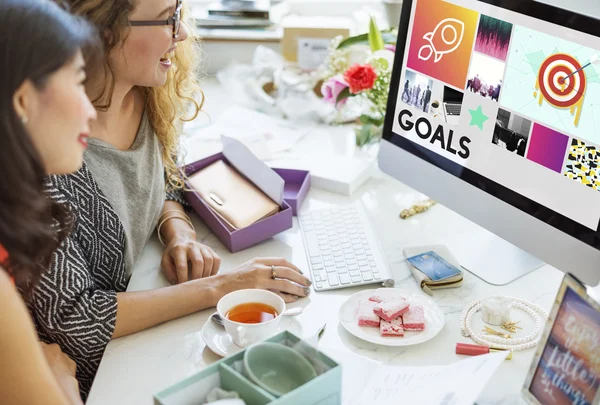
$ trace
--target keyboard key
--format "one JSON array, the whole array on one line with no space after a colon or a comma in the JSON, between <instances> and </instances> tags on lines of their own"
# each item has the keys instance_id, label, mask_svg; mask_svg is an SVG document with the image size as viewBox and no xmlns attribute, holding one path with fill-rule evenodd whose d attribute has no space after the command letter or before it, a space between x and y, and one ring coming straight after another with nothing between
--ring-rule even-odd
<instances>
[{"instance_id":1,"label":"keyboard key","mask_svg":"<svg viewBox=\"0 0 600 405\"><path fill-rule=\"evenodd\" d=\"M376 267L376 262L374 261L369 261L369 265L372 267Z\"/></svg>"},{"instance_id":2,"label":"keyboard key","mask_svg":"<svg viewBox=\"0 0 600 405\"><path fill-rule=\"evenodd\" d=\"M345 260L343 256L338 256L340 257L335 257L334 260L337 264L339 262L341 263L345 263Z\"/></svg>"},{"instance_id":3,"label":"keyboard key","mask_svg":"<svg viewBox=\"0 0 600 405\"><path fill-rule=\"evenodd\" d=\"M361 266L368 266L368 262L365 260L358 260L358 265Z\"/></svg>"},{"instance_id":4,"label":"keyboard key","mask_svg":"<svg viewBox=\"0 0 600 405\"><path fill-rule=\"evenodd\" d=\"M373 280L373 277L371 273L370 272L368 273L364 272L363 274L362 272L362 277L364 281L369 281Z\"/></svg>"},{"instance_id":5,"label":"keyboard key","mask_svg":"<svg viewBox=\"0 0 600 405\"><path fill-rule=\"evenodd\" d=\"M313 277L313 281L318 282L316 281L321 281L321 279L319 275L314 275Z\"/></svg>"},{"instance_id":6,"label":"keyboard key","mask_svg":"<svg viewBox=\"0 0 600 405\"><path fill-rule=\"evenodd\" d=\"M316 285L316 288L323 288L323 284L322 282L318 282L314 285Z\"/></svg>"},{"instance_id":7,"label":"keyboard key","mask_svg":"<svg viewBox=\"0 0 600 405\"><path fill-rule=\"evenodd\" d=\"M335 286L339 285L339 278L337 274L335 273L329 273L328 276L328 281L330 286Z\"/></svg>"},{"instance_id":8,"label":"keyboard key","mask_svg":"<svg viewBox=\"0 0 600 405\"><path fill-rule=\"evenodd\" d=\"M334 265L334 261L332 260L327 260L329 261L324 261L324 265L327 267L335 266Z\"/></svg>"},{"instance_id":9,"label":"keyboard key","mask_svg":"<svg viewBox=\"0 0 600 405\"><path fill-rule=\"evenodd\" d=\"M341 267L343 268L338 268L337 272L339 273L337 274L348 273L348 269L345 267Z\"/></svg>"},{"instance_id":10,"label":"keyboard key","mask_svg":"<svg viewBox=\"0 0 600 405\"><path fill-rule=\"evenodd\" d=\"M356 259L359 260L366 260L367 258L367 256L363 254L359 254L356 252L355 251L356 257Z\"/></svg>"},{"instance_id":11,"label":"keyboard key","mask_svg":"<svg viewBox=\"0 0 600 405\"><path fill-rule=\"evenodd\" d=\"M336 262L335 265L335 267L339 269L341 268L345 268L347 267L345 262Z\"/></svg>"},{"instance_id":12,"label":"keyboard key","mask_svg":"<svg viewBox=\"0 0 600 405\"><path fill-rule=\"evenodd\" d=\"M312 257L320 256L320 252L318 244L317 236L315 233L311 232L307 232L306 234L305 232L305 238L307 245L309 256Z\"/></svg>"},{"instance_id":13,"label":"keyboard key","mask_svg":"<svg viewBox=\"0 0 600 405\"><path fill-rule=\"evenodd\" d=\"M312 266L311 266L313 270L320 270L324 269L324 265L321 263L315 263L317 264L312 264Z\"/></svg>"},{"instance_id":14,"label":"keyboard key","mask_svg":"<svg viewBox=\"0 0 600 405\"><path fill-rule=\"evenodd\" d=\"M361 275L360 271L356 270L349 270L349 272L350 276L355 277L361 277Z\"/></svg>"},{"instance_id":15,"label":"keyboard key","mask_svg":"<svg viewBox=\"0 0 600 405\"><path fill-rule=\"evenodd\" d=\"M319 256L315 257L312 257L311 260L311 264L317 264L322 263L322 258Z\"/></svg>"},{"instance_id":16,"label":"keyboard key","mask_svg":"<svg viewBox=\"0 0 600 405\"><path fill-rule=\"evenodd\" d=\"M371 268L368 266L360 266L359 268L361 272L369 272L369 273L371 272Z\"/></svg>"},{"instance_id":17,"label":"keyboard key","mask_svg":"<svg viewBox=\"0 0 600 405\"><path fill-rule=\"evenodd\" d=\"M373 276L375 280L379 280L381 279L381 275L378 273L373 273Z\"/></svg>"},{"instance_id":18,"label":"keyboard key","mask_svg":"<svg viewBox=\"0 0 600 405\"><path fill-rule=\"evenodd\" d=\"M351 283L351 279L349 275L347 274L340 274L340 281L342 285L350 284Z\"/></svg>"},{"instance_id":19,"label":"keyboard key","mask_svg":"<svg viewBox=\"0 0 600 405\"><path fill-rule=\"evenodd\" d=\"M363 281L361 276L352 276L351 279L353 283L359 283Z\"/></svg>"},{"instance_id":20,"label":"keyboard key","mask_svg":"<svg viewBox=\"0 0 600 405\"><path fill-rule=\"evenodd\" d=\"M333 273L337 272L336 268L332 266L332 267L327 266L325 269L327 273Z\"/></svg>"},{"instance_id":21,"label":"keyboard key","mask_svg":"<svg viewBox=\"0 0 600 405\"><path fill-rule=\"evenodd\" d=\"M358 265L354 264L350 264L347 266L349 270L358 270L359 266L358 268Z\"/></svg>"}]
</instances>

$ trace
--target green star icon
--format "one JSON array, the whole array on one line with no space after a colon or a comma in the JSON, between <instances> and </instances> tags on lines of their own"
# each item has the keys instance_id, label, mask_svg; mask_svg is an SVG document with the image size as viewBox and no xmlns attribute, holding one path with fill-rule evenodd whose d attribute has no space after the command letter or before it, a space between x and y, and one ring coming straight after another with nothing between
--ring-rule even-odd
<instances>
[{"instance_id":1,"label":"green star icon","mask_svg":"<svg viewBox=\"0 0 600 405\"><path fill-rule=\"evenodd\" d=\"M477 125L483 132L483 125L485 121L489 119L489 117L484 114L483 115L481 104L477 109L473 110L469 109L471 116L470 126L475 125Z\"/></svg>"}]
</instances>

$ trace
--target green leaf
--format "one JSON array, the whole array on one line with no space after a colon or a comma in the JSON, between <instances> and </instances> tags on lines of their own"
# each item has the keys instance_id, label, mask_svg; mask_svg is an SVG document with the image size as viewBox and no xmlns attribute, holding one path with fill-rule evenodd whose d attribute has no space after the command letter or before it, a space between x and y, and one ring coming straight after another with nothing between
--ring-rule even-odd
<instances>
[{"instance_id":1,"label":"green leaf","mask_svg":"<svg viewBox=\"0 0 600 405\"><path fill-rule=\"evenodd\" d=\"M355 94L351 93L349 87L347 87L339 93L337 98L336 99L336 105L341 101L344 99L355 96Z\"/></svg>"},{"instance_id":2,"label":"green leaf","mask_svg":"<svg viewBox=\"0 0 600 405\"><path fill-rule=\"evenodd\" d=\"M357 45L369 45L368 33L359 35L347 38L338 45L337 49L341 49ZM381 31L381 36L384 44L396 44L397 38L397 32L392 29L389 29Z\"/></svg>"},{"instance_id":3,"label":"green leaf","mask_svg":"<svg viewBox=\"0 0 600 405\"><path fill-rule=\"evenodd\" d=\"M359 118L360 122L364 125L369 124L377 126L377 127L383 125L385 117L379 118L375 118L371 116L366 114L362 114Z\"/></svg>"},{"instance_id":4,"label":"green leaf","mask_svg":"<svg viewBox=\"0 0 600 405\"><path fill-rule=\"evenodd\" d=\"M384 43L382 38L381 33L377 26L375 19L371 16L370 18L368 38L369 44L371 48L372 52L377 52L376 51L384 49Z\"/></svg>"}]
</instances>

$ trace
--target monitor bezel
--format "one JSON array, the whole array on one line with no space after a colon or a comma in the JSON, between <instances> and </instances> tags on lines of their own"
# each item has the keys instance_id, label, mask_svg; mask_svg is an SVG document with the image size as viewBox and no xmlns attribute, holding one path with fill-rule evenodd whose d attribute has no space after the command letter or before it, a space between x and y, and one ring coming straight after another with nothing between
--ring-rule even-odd
<instances>
[{"instance_id":1,"label":"monitor bezel","mask_svg":"<svg viewBox=\"0 0 600 405\"><path fill-rule=\"evenodd\" d=\"M387 105L387 113L384 120L383 139L462 180L539 220L544 222L594 248L600 250L600 220L595 231L569 218L478 173L432 151L402 136L396 135L392 130L395 117L397 96L402 72L402 66L407 48L408 33L414 0L404 0L399 24L394 61L394 67L390 82L390 88ZM502 8L597 37L600 37L600 20L547 4L531 1L524 2L520 0L476 0L480 2Z\"/></svg>"}]
</instances>

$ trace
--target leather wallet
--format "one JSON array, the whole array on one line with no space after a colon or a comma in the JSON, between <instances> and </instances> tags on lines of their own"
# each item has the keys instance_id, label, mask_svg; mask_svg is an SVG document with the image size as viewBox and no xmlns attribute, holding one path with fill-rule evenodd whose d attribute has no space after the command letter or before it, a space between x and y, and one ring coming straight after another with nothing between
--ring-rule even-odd
<instances>
[{"instance_id":1,"label":"leather wallet","mask_svg":"<svg viewBox=\"0 0 600 405\"><path fill-rule=\"evenodd\" d=\"M433 290L459 287L462 285L463 277L462 269L459 274L442 280L435 281L408 262L407 263L410 269L421 289L430 295L433 295ZM428 245L430 246L425 246L405 248L402 253L406 259L429 251L433 251L460 270L462 268L454 256L445 245Z\"/></svg>"},{"instance_id":2,"label":"leather wallet","mask_svg":"<svg viewBox=\"0 0 600 405\"><path fill-rule=\"evenodd\" d=\"M188 184L212 210L221 219L233 229L242 229L260 220L275 214L279 211L279 205L271 199L253 184L234 169L223 161L219 160L188 177Z\"/></svg>"}]
</instances>

